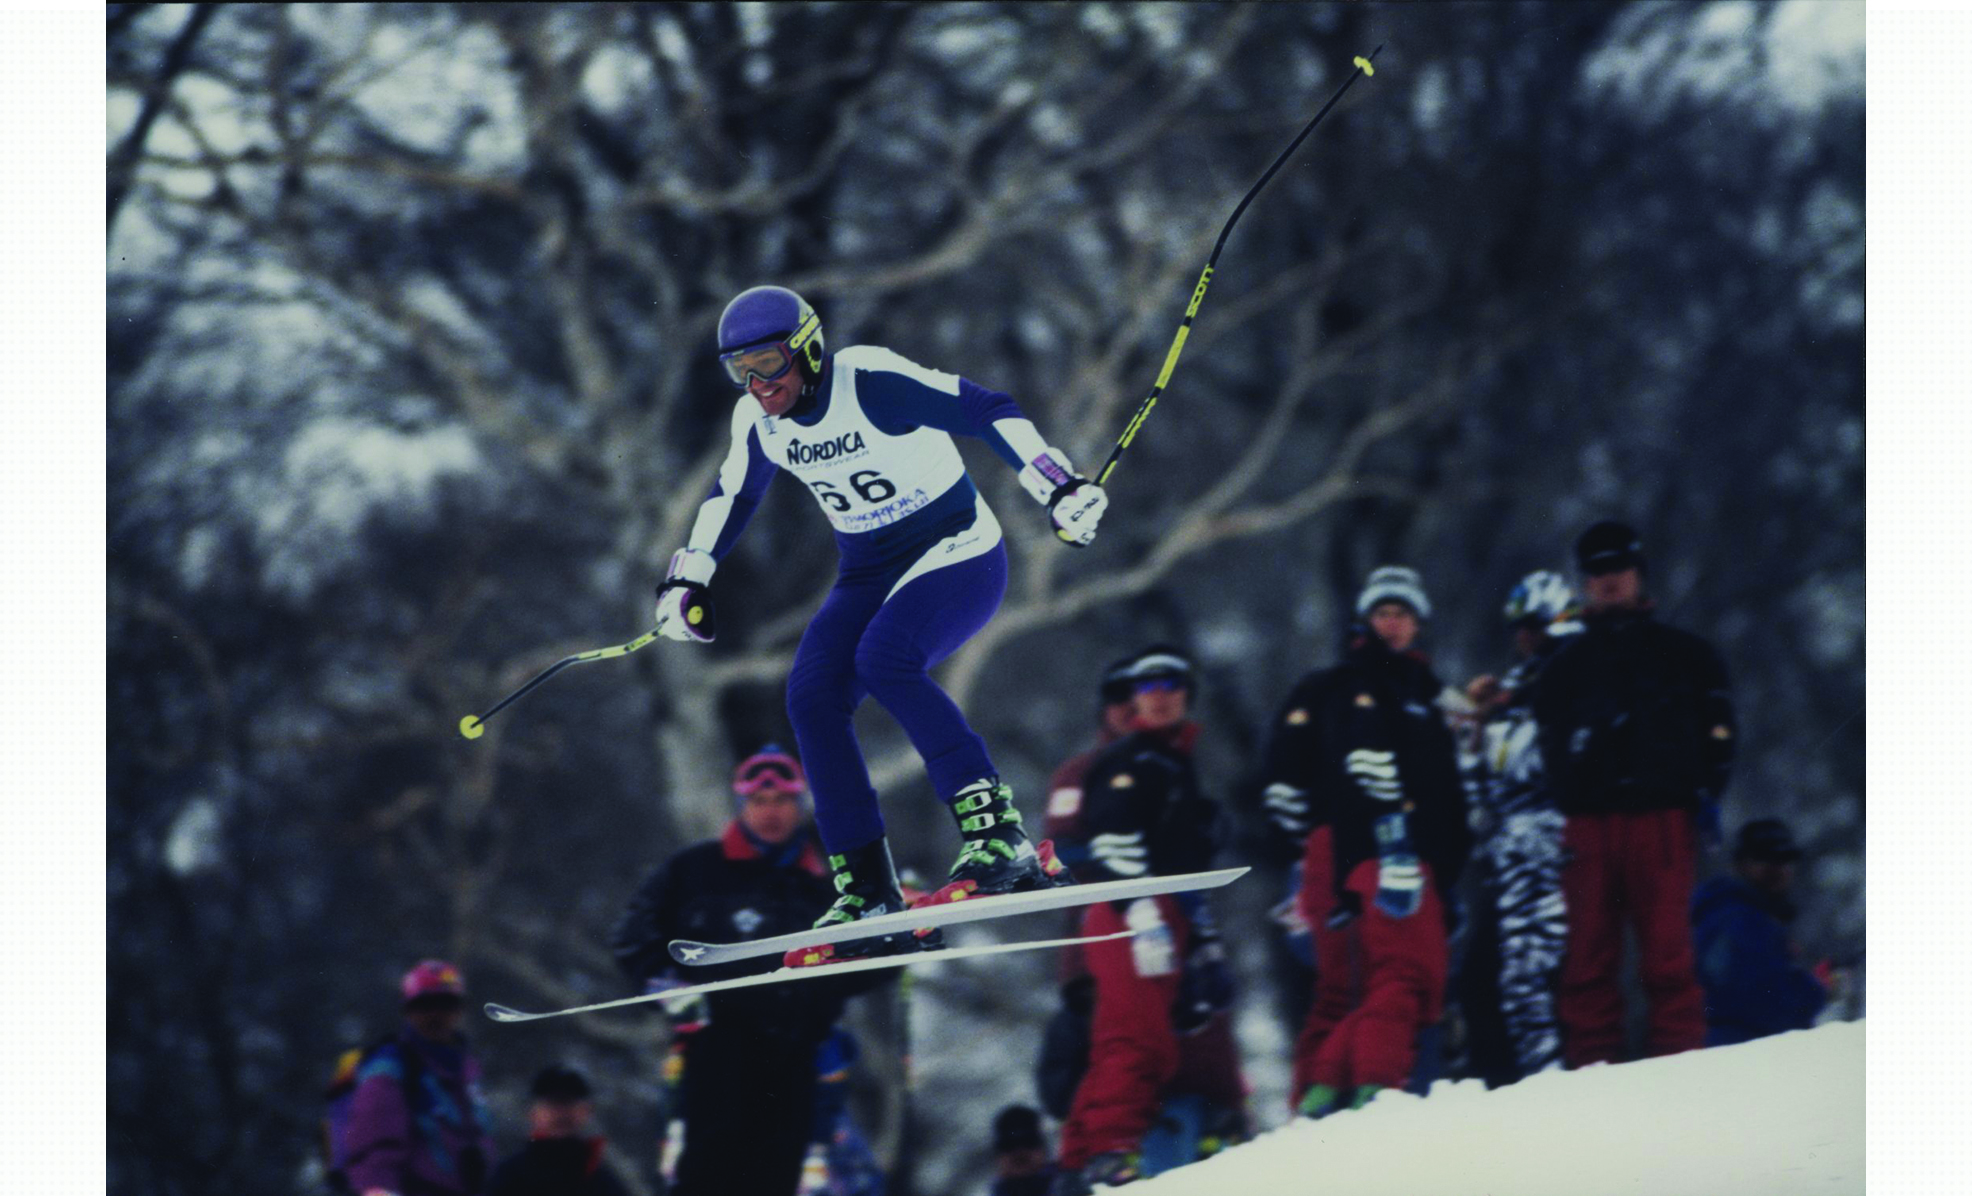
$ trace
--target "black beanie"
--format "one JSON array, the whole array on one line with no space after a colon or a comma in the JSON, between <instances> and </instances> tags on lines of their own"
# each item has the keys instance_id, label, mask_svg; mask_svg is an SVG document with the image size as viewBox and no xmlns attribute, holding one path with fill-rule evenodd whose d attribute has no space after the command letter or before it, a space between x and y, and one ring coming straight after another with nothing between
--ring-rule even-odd
<instances>
[{"instance_id":1,"label":"black beanie","mask_svg":"<svg viewBox=\"0 0 1972 1196\"><path fill-rule=\"evenodd\" d=\"M1639 535L1632 527L1618 521L1606 520L1595 523L1582 534L1575 547L1578 566L1585 573L1611 572L1627 568L1643 569L1645 560Z\"/></svg>"}]
</instances>

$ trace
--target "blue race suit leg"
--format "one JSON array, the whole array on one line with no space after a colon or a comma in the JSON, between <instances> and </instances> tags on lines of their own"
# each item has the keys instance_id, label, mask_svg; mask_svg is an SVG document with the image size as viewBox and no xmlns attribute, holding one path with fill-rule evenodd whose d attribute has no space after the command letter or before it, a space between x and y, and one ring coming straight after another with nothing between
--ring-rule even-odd
<instances>
[{"instance_id":1,"label":"blue race suit leg","mask_svg":"<svg viewBox=\"0 0 1972 1196\"><path fill-rule=\"evenodd\" d=\"M986 552L924 573L891 592L915 560L900 561L895 568L841 576L802 637L788 681L787 708L814 795L817 827L827 851L835 854L867 844L883 834L881 811L853 730L853 713L864 697L873 694L898 721L926 763L937 791L945 798L966 782L995 772L982 743L953 702L928 678L927 669L952 653L991 618L1005 592L1007 564L1003 545Z\"/></svg>"},{"instance_id":2,"label":"blue race suit leg","mask_svg":"<svg viewBox=\"0 0 1972 1196\"><path fill-rule=\"evenodd\" d=\"M876 612L856 649L855 664L859 683L900 723L924 762L935 792L947 800L970 782L996 773L981 738L972 730L956 704L929 677L928 670L952 654L991 619L1003 597L1007 582L1007 561L1003 546L997 545L988 553L925 573L901 586Z\"/></svg>"}]
</instances>

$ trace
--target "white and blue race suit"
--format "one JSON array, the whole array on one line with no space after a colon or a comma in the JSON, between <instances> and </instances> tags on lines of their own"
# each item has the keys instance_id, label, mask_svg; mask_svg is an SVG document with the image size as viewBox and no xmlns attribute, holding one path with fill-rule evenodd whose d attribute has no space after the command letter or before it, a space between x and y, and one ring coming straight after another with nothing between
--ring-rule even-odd
<instances>
[{"instance_id":1,"label":"white and blue race suit","mask_svg":"<svg viewBox=\"0 0 1972 1196\"><path fill-rule=\"evenodd\" d=\"M830 854L866 845L884 833L878 802L853 731L852 713L867 694L899 721L924 762L936 792L948 802L967 783L996 774L983 743L951 699L928 677L928 669L951 654L990 620L1004 596L1008 567L999 524L965 471L951 434L979 435L1016 470L1048 449L1010 397L955 375L927 369L885 348L855 345L832 354L809 395L784 417L769 417L750 394L738 398L731 425L731 447L687 544L721 559L730 551L773 479L784 470L810 489L834 529L840 552L839 578L801 638L787 685L787 708L815 799L817 827Z\"/></svg>"}]
</instances>

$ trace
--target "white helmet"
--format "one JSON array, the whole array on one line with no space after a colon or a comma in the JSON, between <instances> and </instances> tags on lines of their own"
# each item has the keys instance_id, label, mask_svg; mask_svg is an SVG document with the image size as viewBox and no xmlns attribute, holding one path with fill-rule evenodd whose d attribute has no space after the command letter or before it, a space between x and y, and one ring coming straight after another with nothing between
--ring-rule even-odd
<instances>
[{"instance_id":1,"label":"white helmet","mask_svg":"<svg viewBox=\"0 0 1972 1196\"><path fill-rule=\"evenodd\" d=\"M1562 575L1554 571L1538 570L1525 575L1512 591L1504 608L1505 617L1511 625L1538 619L1543 628L1573 616L1575 595L1571 587Z\"/></svg>"}]
</instances>

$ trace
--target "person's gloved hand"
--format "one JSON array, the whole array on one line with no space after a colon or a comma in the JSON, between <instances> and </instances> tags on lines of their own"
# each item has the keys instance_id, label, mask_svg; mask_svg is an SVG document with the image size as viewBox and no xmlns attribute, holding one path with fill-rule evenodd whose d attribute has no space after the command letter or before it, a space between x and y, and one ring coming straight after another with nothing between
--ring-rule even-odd
<instances>
[{"instance_id":1,"label":"person's gloved hand","mask_svg":"<svg viewBox=\"0 0 1972 1196\"><path fill-rule=\"evenodd\" d=\"M1178 993L1172 1009L1174 1026L1182 1035L1202 1030L1214 1014L1231 1007L1235 994L1235 984L1221 937L1207 915L1194 920L1189 938Z\"/></svg>"},{"instance_id":2,"label":"person's gloved hand","mask_svg":"<svg viewBox=\"0 0 1972 1196\"><path fill-rule=\"evenodd\" d=\"M1107 508L1107 496L1103 488L1075 474L1065 453L1057 448L1050 447L1020 470L1019 482L1029 495L1046 508L1058 539L1073 547L1086 547L1093 539L1102 515Z\"/></svg>"},{"instance_id":3,"label":"person's gloved hand","mask_svg":"<svg viewBox=\"0 0 1972 1196\"><path fill-rule=\"evenodd\" d=\"M1048 510L1057 538L1070 546L1085 547L1093 541L1101 518L1107 507L1107 494L1102 487L1082 479L1074 479L1056 491L1048 504Z\"/></svg>"},{"instance_id":4,"label":"person's gloved hand","mask_svg":"<svg viewBox=\"0 0 1972 1196\"><path fill-rule=\"evenodd\" d=\"M1374 902L1378 909L1395 918L1406 918L1416 913L1422 904L1424 881L1422 866L1408 837L1407 826L1403 814L1391 814L1378 819L1373 827L1379 851L1378 884Z\"/></svg>"},{"instance_id":5,"label":"person's gloved hand","mask_svg":"<svg viewBox=\"0 0 1972 1196\"><path fill-rule=\"evenodd\" d=\"M1375 897L1375 906L1393 918L1406 918L1416 913L1422 904L1424 880L1422 868L1416 856L1409 855L1390 855L1379 858L1378 885Z\"/></svg>"},{"instance_id":6,"label":"person's gloved hand","mask_svg":"<svg viewBox=\"0 0 1972 1196\"><path fill-rule=\"evenodd\" d=\"M681 642L711 642L715 636L715 623L712 604L706 588L717 565L710 553L686 547L673 555L666 580L656 591L656 632L665 638Z\"/></svg>"}]
</instances>

